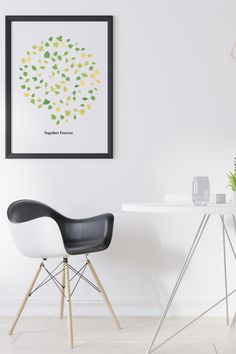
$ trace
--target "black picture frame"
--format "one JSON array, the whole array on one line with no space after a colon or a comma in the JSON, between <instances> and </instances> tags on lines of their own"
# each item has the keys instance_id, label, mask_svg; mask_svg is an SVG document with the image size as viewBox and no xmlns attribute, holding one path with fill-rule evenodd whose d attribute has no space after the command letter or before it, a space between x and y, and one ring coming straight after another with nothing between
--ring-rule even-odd
<instances>
[{"instance_id":1,"label":"black picture frame","mask_svg":"<svg viewBox=\"0 0 236 354\"><path fill-rule=\"evenodd\" d=\"M37 159L35 158L44 159L46 158L53 159L57 158L62 159L66 158L84 159L103 159L107 158L109 159L113 158L113 16L6 16L5 19L5 103L6 111L5 150L5 156L7 159L18 158ZM103 21L107 22L107 51L108 55L107 62L107 86L108 90L107 105L107 115L108 119L107 126L107 153L27 153L29 152L21 153L16 153L12 152L12 87L11 83L12 79L12 22L16 21L30 21L28 22L37 21L46 22L61 21Z\"/></svg>"}]
</instances>

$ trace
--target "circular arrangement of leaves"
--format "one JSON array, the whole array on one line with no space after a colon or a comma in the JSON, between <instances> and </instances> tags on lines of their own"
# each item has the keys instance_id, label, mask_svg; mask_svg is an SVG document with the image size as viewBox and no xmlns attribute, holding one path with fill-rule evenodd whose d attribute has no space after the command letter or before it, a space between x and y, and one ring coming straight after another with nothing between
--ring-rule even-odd
<instances>
[{"instance_id":1,"label":"circular arrangement of leaves","mask_svg":"<svg viewBox=\"0 0 236 354\"><path fill-rule=\"evenodd\" d=\"M99 76L99 71L96 66L93 56L86 48L80 47L78 43L72 43L71 38L65 39L60 35L54 38L51 36L45 41L42 40L38 45L34 44L31 50L28 50L25 57L21 59L22 63L21 67L19 68L20 72L19 80L23 94L37 109L41 109L45 108L49 113L51 118L57 125L63 122L67 123L78 118L85 115L87 111L91 109L93 104L96 99L96 94L100 83Z\"/></svg>"}]
</instances>

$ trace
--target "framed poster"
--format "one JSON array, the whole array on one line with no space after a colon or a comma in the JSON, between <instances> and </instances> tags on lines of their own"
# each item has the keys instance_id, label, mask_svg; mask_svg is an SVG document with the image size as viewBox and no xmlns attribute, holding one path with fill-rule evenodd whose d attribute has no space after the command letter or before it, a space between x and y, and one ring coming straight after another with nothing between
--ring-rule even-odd
<instances>
[{"instance_id":1,"label":"framed poster","mask_svg":"<svg viewBox=\"0 0 236 354\"><path fill-rule=\"evenodd\" d=\"M6 16L6 158L113 158L113 16Z\"/></svg>"}]
</instances>

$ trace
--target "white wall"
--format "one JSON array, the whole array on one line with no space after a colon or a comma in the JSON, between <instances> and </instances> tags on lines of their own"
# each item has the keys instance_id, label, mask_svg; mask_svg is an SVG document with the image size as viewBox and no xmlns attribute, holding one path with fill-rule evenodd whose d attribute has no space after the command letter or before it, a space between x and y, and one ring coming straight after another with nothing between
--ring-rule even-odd
<instances>
[{"instance_id":1,"label":"white wall","mask_svg":"<svg viewBox=\"0 0 236 354\"><path fill-rule=\"evenodd\" d=\"M1 230L0 313L12 315L30 280L37 262L19 255L11 239L6 218L6 209L11 201L21 198L31 198L45 202L71 217L84 217L107 211L114 213L116 218L114 237L111 247L104 253L95 254L92 258L118 314L147 314L159 313L168 295L190 245L199 217L170 217L128 214L121 211L121 203L129 201L154 201L163 197L164 192L188 193L191 189L191 182L194 175L209 175L213 192L224 192L227 184L226 172L232 168L236 142L236 63L230 58L230 52L236 40L236 3L232 0L130 0L50 1L46 0L34 1L1 0L0 15L1 26L0 37L0 95L1 99L0 142L0 214ZM4 15L44 15L101 14L114 15L114 146L115 156L113 160L5 160L4 152ZM191 314L224 295L222 265L222 240L216 228L220 223L213 219L198 251L175 302L172 314ZM49 286L33 297L27 314L55 312L59 297L56 289ZM106 314L96 293L85 285L73 300L83 303L75 312L86 314ZM231 256L229 263L232 273L236 269ZM75 257L73 265L82 264L81 257ZM223 314L220 307L214 314Z\"/></svg>"}]
</instances>

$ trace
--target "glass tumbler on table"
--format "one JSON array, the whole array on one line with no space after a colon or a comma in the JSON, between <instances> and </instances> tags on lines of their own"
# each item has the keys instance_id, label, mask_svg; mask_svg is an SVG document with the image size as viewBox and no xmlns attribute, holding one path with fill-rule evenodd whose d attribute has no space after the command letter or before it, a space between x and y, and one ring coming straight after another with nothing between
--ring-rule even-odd
<instances>
[{"instance_id":1,"label":"glass tumbler on table","mask_svg":"<svg viewBox=\"0 0 236 354\"><path fill-rule=\"evenodd\" d=\"M197 206L203 206L207 205L210 199L210 189L209 178L206 176L195 176L193 180L192 189L192 197L193 203Z\"/></svg>"}]
</instances>

